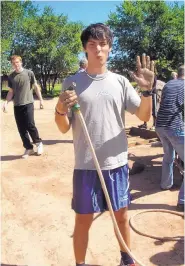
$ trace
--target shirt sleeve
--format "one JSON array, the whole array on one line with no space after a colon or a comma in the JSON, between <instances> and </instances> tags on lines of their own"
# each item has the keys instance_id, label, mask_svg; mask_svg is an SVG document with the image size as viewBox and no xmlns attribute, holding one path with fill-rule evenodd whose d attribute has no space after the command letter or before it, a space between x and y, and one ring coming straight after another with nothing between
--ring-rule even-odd
<instances>
[{"instance_id":1,"label":"shirt sleeve","mask_svg":"<svg viewBox=\"0 0 185 266\"><path fill-rule=\"evenodd\" d=\"M125 78L125 110L132 114L134 114L139 106L140 106L141 100L138 94L131 84L128 80L128 79Z\"/></svg>"}]
</instances>

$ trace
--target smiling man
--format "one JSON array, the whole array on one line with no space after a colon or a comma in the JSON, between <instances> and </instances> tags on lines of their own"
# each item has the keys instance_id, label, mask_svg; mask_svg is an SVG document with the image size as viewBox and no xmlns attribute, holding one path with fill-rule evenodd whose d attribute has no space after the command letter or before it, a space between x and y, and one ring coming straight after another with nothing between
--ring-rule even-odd
<instances>
[{"instance_id":1,"label":"smiling man","mask_svg":"<svg viewBox=\"0 0 185 266\"><path fill-rule=\"evenodd\" d=\"M154 66L149 57L142 56L142 67L138 56L137 59L137 75L132 74L137 83L143 90L141 99L128 80L122 76L108 71L106 65L109 54L111 50L113 39L113 35L108 26L100 23L89 25L82 33L81 38L82 44L88 60L88 66L86 71L79 73L67 78L64 82L62 91L56 107L56 111L55 120L61 133L66 133L72 124L75 156L75 167L73 177L73 192L72 207L76 214L73 243L76 262L76 266L85 265L85 258L88 241L88 233L93 220L93 213L107 211L107 206L96 169L94 164L90 150L86 142L80 123L75 114L68 110L77 102L80 104L81 110L104 177L114 212L120 231L128 247L130 248L130 236L128 218L128 206L130 202L129 191L128 160L128 149L125 128L125 110L135 115L143 121L148 121L151 115L152 103L151 91L154 78ZM125 265L130 266L135 264L131 257L127 253L120 242L121 266ZM75 91L66 90L73 82L77 83Z\"/></svg>"}]
</instances>

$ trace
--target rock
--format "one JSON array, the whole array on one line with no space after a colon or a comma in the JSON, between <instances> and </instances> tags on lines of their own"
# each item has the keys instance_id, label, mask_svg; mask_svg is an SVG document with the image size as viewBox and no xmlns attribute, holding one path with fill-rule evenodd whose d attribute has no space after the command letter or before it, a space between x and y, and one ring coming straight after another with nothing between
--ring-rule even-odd
<instances>
[{"instance_id":1,"label":"rock","mask_svg":"<svg viewBox=\"0 0 185 266\"><path fill-rule=\"evenodd\" d=\"M133 163L134 162L129 161L128 163L129 169L129 174L132 175L140 173L145 169L145 165L143 163L137 162L137 161Z\"/></svg>"}]
</instances>

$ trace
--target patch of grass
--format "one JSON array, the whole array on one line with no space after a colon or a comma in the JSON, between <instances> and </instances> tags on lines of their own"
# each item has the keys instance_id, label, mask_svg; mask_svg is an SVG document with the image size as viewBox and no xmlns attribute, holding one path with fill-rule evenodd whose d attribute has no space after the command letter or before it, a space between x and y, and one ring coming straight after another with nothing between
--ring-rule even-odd
<instances>
[{"instance_id":1,"label":"patch of grass","mask_svg":"<svg viewBox=\"0 0 185 266\"><path fill-rule=\"evenodd\" d=\"M61 91L61 84L56 84L53 91L54 97L59 96L59 95Z\"/></svg>"},{"instance_id":2,"label":"patch of grass","mask_svg":"<svg viewBox=\"0 0 185 266\"><path fill-rule=\"evenodd\" d=\"M9 90L8 86L2 86L2 91L8 91Z\"/></svg>"},{"instance_id":3,"label":"patch of grass","mask_svg":"<svg viewBox=\"0 0 185 266\"><path fill-rule=\"evenodd\" d=\"M61 91L61 84L55 84L54 90L53 90L49 92L49 88L48 87L48 91L46 95L42 95L45 97L52 97L50 98L54 97L58 97Z\"/></svg>"}]
</instances>

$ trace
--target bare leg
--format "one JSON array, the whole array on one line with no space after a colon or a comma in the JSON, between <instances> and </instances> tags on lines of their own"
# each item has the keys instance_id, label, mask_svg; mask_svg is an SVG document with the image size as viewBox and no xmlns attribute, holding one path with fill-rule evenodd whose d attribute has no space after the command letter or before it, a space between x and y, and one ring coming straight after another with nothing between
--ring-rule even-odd
<instances>
[{"instance_id":1,"label":"bare leg","mask_svg":"<svg viewBox=\"0 0 185 266\"><path fill-rule=\"evenodd\" d=\"M118 211L114 212L117 223L122 236L128 248L130 249L130 231L128 217L128 208L126 207L124 208L123 208ZM121 245L120 241L118 240L120 248L121 251L126 252L125 248ZM118 238L116 234L117 240Z\"/></svg>"},{"instance_id":2,"label":"bare leg","mask_svg":"<svg viewBox=\"0 0 185 266\"><path fill-rule=\"evenodd\" d=\"M74 251L76 262L76 263L81 264L85 262L85 259L88 242L88 233L93 220L93 214L76 214L75 224L73 240Z\"/></svg>"}]
</instances>

